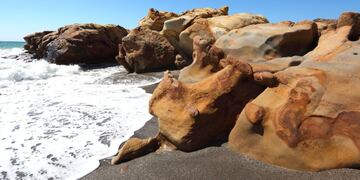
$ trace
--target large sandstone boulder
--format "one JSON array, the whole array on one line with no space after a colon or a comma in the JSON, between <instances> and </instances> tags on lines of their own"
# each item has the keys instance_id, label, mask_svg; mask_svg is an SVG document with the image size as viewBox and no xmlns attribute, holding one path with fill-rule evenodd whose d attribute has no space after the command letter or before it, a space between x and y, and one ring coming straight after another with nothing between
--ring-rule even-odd
<instances>
[{"instance_id":1,"label":"large sandstone boulder","mask_svg":"<svg viewBox=\"0 0 360 180\"><path fill-rule=\"evenodd\" d=\"M151 8L152 9L149 9L147 16L140 20L139 25L142 27L146 27L152 30L161 31L163 28L164 22L171 19L178 17L178 15L174 13L171 12L159 11L155 9Z\"/></svg>"},{"instance_id":2,"label":"large sandstone boulder","mask_svg":"<svg viewBox=\"0 0 360 180\"><path fill-rule=\"evenodd\" d=\"M139 27L130 31L130 32L127 36L123 38L122 42L119 46L119 56L116 58L120 64L121 64L126 68L128 72L135 72L139 73L151 71L163 70L170 69L174 69L175 67L176 50L168 41L166 38L159 34L159 32L143 27Z\"/></svg>"},{"instance_id":3,"label":"large sandstone boulder","mask_svg":"<svg viewBox=\"0 0 360 180\"><path fill-rule=\"evenodd\" d=\"M267 59L268 60L279 57L284 57L298 55L304 55L315 47L318 39L318 33L316 24L311 21L306 21L294 24L290 22L284 22L276 24L259 24L247 26L243 28L233 30L218 39L215 43L216 47L224 51L225 55L240 58L246 61L251 62Z\"/></svg>"},{"instance_id":4,"label":"large sandstone boulder","mask_svg":"<svg viewBox=\"0 0 360 180\"><path fill-rule=\"evenodd\" d=\"M74 24L60 28L57 32L51 32L35 33L24 38L26 41L25 49L30 53L34 53L37 58L44 58L50 62L58 64L69 64L92 63L98 63L115 62L115 57L118 52L118 45L121 41L123 37L127 35L127 30L119 26L113 25L82 24L81 24Z\"/></svg>"},{"instance_id":5,"label":"large sandstone boulder","mask_svg":"<svg viewBox=\"0 0 360 180\"><path fill-rule=\"evenodd\" d=\"M227 65L221 70L209 77L196 83L187 83L181 82L175 79L169 74L165 74L164 78L155 90L150 101L150 113L159 118L159 133L178 149L185 151L192 151L209 145L227 136L234 125L237 116L246 102L255 97L263 90L263 87L250 82L252 73L249 65L238 60L236 63Z\"/></svg>"},{"instance_id":6,"label":"large sandstone boulder","mask_svg":"<svg viewBox=\"0 0 360 180\"><path fill-rule=\"evenodd\" d=\"M179 37L180 33L192 24L196 19L205 18L209 18L218 16L227 15L228 13L228 7L224 7L217 9L207 8L203 8L193 9L185 12L179 15L179 17L168 20L164 22L162 33L169 41L180 53L184 58L190 60L191 58L191 54L186 53L178 44L179 44Z\"/></svg>"},{"instance_id":7,"label":"large sandstone boulder","mask_svg":"<svg viewBox=\"0 0 360 180\"><path fill-rule=\"evenodd\" d=\"M258 15L242 13L243 14L236 14L229 16L218 16L210 18L201 18L194 21L191 26L188 27L179 34L178 46L183 50L186 54L191 55L193 51L193 38L196 36L200 36L203 38L213 42L233 29L237 29L253 24L268 23L268 21L264 16Z\"/></svg>"},{"instance_id":8,"label":"large sandstone boulder","mask_svg":"<svg viewBox=\"0 0 360 180\"><path fill-rule=\"evenodd\" d=\"M40 58L44 57L46 52L46 48L47 44L56 38L57 34L57 32L53 31L45 31L43 32L39 32L25 36L24 39L26 42L25 46L24 44L24 49L28 51L29 53L33 54L35 58Z\"/></svg>"},{"instance_id":9,"label":"large sandstone boulder","mask_svg":"<svg viewBox=\"0 0 360 180\"><path fill-rule=\"evenodd\" d=\"M360 89L360 79L357 77L360 71L360 41L349 41L360 37L354 28L360 24L353 19L345 18L349 14L344 14L339 19L337 31L333 30L321 36L318 47L305 56L305 60L299 65L273 74L279 84L268 88L255 99L246 105L245 109L240 115L235 126L229 135L229 145L234 150L248 155L262 161L281 166L294 169L315 171L336 168L359 166L360 162L360 93L356 90ZM351 14L352 18L356 17L360 14Z\"/></svg>"}]
</instances>

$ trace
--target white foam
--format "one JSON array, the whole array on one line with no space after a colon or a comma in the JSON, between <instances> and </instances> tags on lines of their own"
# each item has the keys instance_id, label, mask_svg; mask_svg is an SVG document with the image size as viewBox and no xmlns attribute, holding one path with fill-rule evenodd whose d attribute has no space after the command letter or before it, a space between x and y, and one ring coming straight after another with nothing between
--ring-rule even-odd
<instances>
[{"instance_id":1,"label":"white foam","mask_svg":"<svg viewBox=\"0 0 360 180\"><path fill-rule=\"evenodd\" d=\"M15 48L1 49L0 47L0 57L7 56L16 55L20 54L24 52L24 49L20 48Z\"/></svg>"},{"instance_id":2,"label":"white foam","mask_svg":"<svg viewBox=\"0 0 360 180\"><path fill-rule=\"evenodd\" d=\"M148 101L151 96L138 87L159 80L155 78L151 78L146 81L135 79L130 82L118 84L110 83L106 80L125 69L113 67L102 69L83 71L77 66L61 66L50 64L44 61L37 61L28 63L0 58L0 153L0 172L6 172L7 178L14 179L24 176L25 179L44 179L53 178L57 179L78 178L95 169L99 164L98 160L115 154L120 143L132 135L133 131L141 127L151 116L148 112Z\"/></svg>"}]
</instances>

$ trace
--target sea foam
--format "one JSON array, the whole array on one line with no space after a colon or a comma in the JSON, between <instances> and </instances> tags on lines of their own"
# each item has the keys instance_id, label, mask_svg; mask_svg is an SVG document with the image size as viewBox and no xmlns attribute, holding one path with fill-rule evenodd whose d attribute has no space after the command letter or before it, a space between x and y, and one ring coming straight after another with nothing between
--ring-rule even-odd
<instances>
[{"instance_id":1,"label":"sea foam","mask_svg":"<svg viewBox=\"0 0 360 180\"><path fill-rule=\"evenodd\" d=\"M0 153L0 179L46 179L50 178L59 179L76 179L95 169L99 164L98 160L115 154L120 143L132 135L133 131L141 127L151 116L148 112L148 101L151 96L138 87L147 84L160 80L151 76L144 79L142 75L131 74L128 80L126 75L119 79L119 74L125 74L125 70L121 67L110 67L101 69L83 70L78 66L62 66L50 64L43 60L35 61L27 63L10 59L0 58ZM16 50L9 50L7 55L2 49L3 56L23 52Z\"/></svg>"}]
</instances>

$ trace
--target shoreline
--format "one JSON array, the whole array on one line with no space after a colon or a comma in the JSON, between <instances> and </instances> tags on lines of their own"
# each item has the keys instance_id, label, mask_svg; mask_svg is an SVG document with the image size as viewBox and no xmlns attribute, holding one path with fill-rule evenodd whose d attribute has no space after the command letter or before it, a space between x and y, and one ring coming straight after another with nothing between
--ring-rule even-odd
<instances>
[{"instance_id":1,"label":"shoreline","mask_svg":"<svg viewBox=\"0 0 360 180\"><path fill-rule=\"evenodd\" d=\"M286 169L281 167L275 166L250 158L245 155L236 153L230 150L227 146L227 141L223 143L205 148L194 152L170 151L151 153L141 157L116 165L111 165L111 157L100 160L100 164L98 168L88 174L80 179L84 180L111 179L142 179L146 176L146 179L232 179L238 179L242 177L255 180L262 179L300 179L314 179L318 180L341 179L358 179L360 176L360 171L356 169L342 168L344 169L335 169L317 172L309 172ZM156 117L153 117L146 122L144 126L134 132L132 137L143 138L154 137L158 132L158 121ZM140 87L148 93L152 93L158 83ZM179 71L175 71L174 74L176 77Z\"/></svg>"},{"instance_id":2,"label":"shoreline","mask_svg":"<svg viewBox=\"0 0 360 180\"><path fill-rule=\"evenodd\" d=\"M255 180L260 179L314 179L318 180L341 179L358 179L360 176L360 171L356 169L352 169L346 168L329 170L318 172L310 172L291 170L275 166L258 161L241 154L230 151L227 147L227 143L224 143L219 146L211 146L197 151L191 152L172 151L157 153L151 153L133 160L116 165L111 165L109 158L101 160L98 168L87 175L81 178L82 180L113 179L142 179L146 176L146 179L231 179L238 179L242 177ZM154 116L141 128L134 132L134 137L143 138L155 136L157 132L157 120Z\"/></svg>"}]
</instances>

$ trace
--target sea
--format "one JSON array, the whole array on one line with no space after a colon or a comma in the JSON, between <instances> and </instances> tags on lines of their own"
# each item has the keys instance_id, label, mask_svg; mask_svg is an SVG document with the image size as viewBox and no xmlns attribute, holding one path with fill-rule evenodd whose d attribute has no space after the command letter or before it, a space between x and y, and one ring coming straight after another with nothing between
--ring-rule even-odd
<instances>
[{"instance_id":1,"label":"sea","mask_svg":"<svg viewBox=\"0 0 360 180\"><path fill-rule=\"evenodd\" d=\"M0 42L0 179L77 179L96 169L99 165L99 160L110 157L116 153L120 144L133 135L133 132L143 126L151 117L148 111L148 102L151 95L139 87L158 82L160 79L154 76L135 74L128 74L124 68L117 65L98 67L84 67L76 65L59 65L51 64L44 60L31 59L26 61L22 59L25 52L23 48L24 42Z\"/></svg>"}]
</instances>

